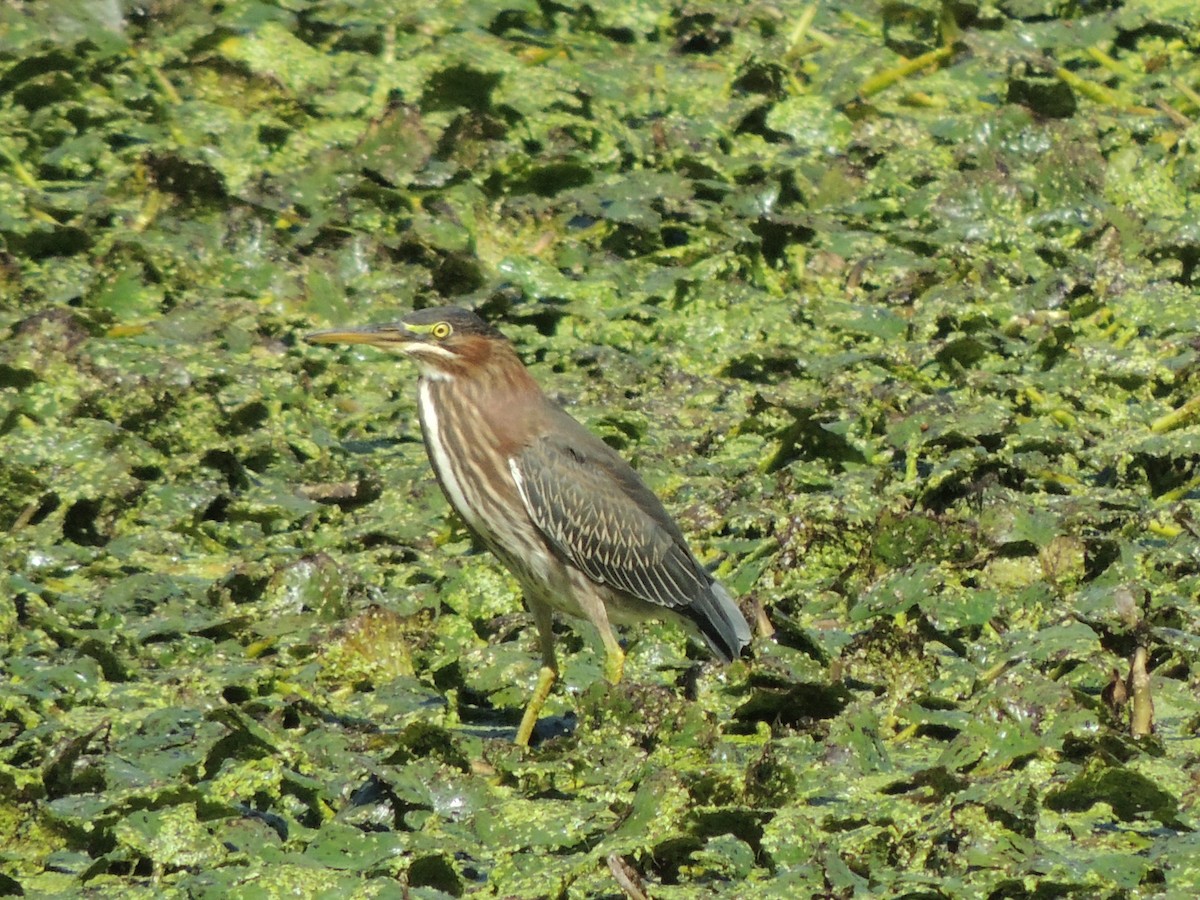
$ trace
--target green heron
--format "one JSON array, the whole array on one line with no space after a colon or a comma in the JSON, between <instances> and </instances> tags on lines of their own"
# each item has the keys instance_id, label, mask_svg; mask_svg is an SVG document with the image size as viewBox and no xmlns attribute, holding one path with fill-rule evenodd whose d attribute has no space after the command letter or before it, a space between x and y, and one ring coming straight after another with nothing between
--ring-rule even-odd
<instances>
[{"instance_id":1,"label":"green heron","mask_svg":"<svg viewBox=\"0 0 1200 900\"><path fill-rule=\"evenodd\" d=\"M704 640L715 656L728 663L738 657L751 639L749 624L728 593L694 557L676 523L631 467L620 456L544 395L504 335L471 312L460 308L441 307L412 312L396 323L318 332L306 336L313 343L357 343L395 350L412 358L419 369L419 414L427 453L444 494L473 533L508 567L520 584L537 627L543 664L536 687L517 732L517 744L526 745L558 673L551 625L554 610L589 621L598 630L605 650L604 677L614 685L620 678L625 658L612 626L652 618L675 618Z\"/></svg>"}]
</instances>

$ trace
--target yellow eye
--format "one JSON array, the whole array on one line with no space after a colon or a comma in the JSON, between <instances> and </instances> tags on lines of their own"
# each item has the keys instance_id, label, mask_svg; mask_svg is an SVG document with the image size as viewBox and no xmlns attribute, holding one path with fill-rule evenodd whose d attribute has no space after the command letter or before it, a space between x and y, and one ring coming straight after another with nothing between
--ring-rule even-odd
<instances>
[{"instance_id":1,"label":"yellow eye","mask_svg":"<svg viewBox=\"0 0 1200 900\"><path fill-rule=\"evenodd\" d=\"M453 331L452 327L449 323L443 322L439 322L433 326L430 333L435 339L442 340L448 337Z\"/></svg>"}]
</instances>

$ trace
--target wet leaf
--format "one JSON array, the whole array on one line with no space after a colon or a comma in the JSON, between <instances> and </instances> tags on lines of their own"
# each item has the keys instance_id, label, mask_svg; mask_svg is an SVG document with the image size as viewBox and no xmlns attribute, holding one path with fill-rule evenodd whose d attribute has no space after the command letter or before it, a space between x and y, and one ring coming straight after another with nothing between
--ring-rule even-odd
<instances>
[{"instance_id":1,"label":"wet leaf","mask_svg":"<svg viewBox=\"0 0 1200 900\"><path fill-rule=\"evenodd\" d=\"M197 819L194 806L182 805L155 811L143 811L131 813L115 825L113 832L117 840L136 853L158 865L172 868L194 866L212 861L221 854L221 846Z\"/></svg>"}]
</instances>

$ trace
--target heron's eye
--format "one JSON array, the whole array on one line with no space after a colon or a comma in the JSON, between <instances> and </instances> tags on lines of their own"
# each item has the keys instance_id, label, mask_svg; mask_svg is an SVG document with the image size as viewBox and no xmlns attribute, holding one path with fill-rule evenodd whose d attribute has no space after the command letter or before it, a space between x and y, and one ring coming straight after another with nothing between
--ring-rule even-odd
<instances>
[{"instance_id":1,"label":"heron's eye","mask_svg":"<svg viewBox=\"0 0 1200 900\"><path fill-rule=\"evenodd\" d=\"M433 326L430 333L436 339L443 340L449 336L453 330L451 324L444 322L439 322Z\"/></svg>"}]
</instances>

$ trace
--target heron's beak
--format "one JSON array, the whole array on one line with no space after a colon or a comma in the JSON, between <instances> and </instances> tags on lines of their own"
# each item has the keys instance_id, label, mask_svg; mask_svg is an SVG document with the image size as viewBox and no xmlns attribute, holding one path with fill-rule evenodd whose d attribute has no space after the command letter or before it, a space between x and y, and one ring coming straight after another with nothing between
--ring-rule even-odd
<instances>
[{"instance_id":1,"label":"heron's beak","mask_svg":"<svg viewBox=\"0 0 1200 900\"><path fill-rule=\"evenodd\" d=\"M342 328L314 332L303 337L307 342L318 344L366 344L376 346L392 346L416 340L419 336L400 323Z\"/></svg>"}]
</instances>

